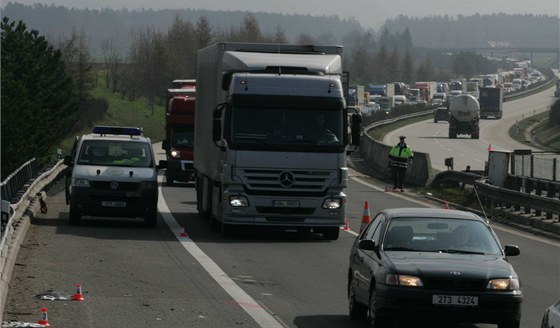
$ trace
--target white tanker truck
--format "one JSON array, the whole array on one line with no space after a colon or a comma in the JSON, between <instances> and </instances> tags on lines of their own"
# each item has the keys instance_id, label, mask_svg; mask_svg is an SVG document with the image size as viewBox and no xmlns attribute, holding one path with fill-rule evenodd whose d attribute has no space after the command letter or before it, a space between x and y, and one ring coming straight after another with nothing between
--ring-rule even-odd
<instances>
[{"instance_id":1,"label":"white tanker truck","mask_svg":"<svg viewBox=\"0 0 560 328\"><path fill-rule=\"evenodd\" d=\"M449 138L457 138L457 135L470 135L472 139L479 139L479 129L480 107L479 103L475 97L471 95L459 95L451 99L449 103L449 111L450 115L449 124Z\"/></svg>"}]
</instances>

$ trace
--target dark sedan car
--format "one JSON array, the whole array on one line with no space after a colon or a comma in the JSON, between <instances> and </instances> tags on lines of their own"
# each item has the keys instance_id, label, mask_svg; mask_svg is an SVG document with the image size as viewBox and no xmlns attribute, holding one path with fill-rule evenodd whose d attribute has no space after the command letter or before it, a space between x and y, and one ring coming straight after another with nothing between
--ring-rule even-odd
<instances>
[{"instance_id":1,"label":"dark sedan car","mask_svg":"<svg viewBox=\"0 0 560 328\"><path fill-rule=\"evenodd\" d=\"M522 295L519 278L506 257L520 254L518 246L506 245L503 250L496 235L486 220L470 212L445 209L417 208L397 208L380 211L356 239L351 250L348 277L348 295L350 317L363 320L369 315L372 327L387 327L393 323L412 320L419 321L485 323L498 324L499 328L520 327Z\"/></svg>"}]
</instances>

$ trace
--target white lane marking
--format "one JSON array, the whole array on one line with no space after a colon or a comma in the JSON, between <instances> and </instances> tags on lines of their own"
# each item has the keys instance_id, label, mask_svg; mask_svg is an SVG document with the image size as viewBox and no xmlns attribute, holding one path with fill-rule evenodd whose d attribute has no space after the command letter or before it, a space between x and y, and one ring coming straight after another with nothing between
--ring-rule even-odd
<instances>
[{"instance_id":1,"label":"white lane marking","mask_svg":"<svg viewBox=\"0 0 560 328\"><path fill-rule=\"evenodd\" d=\"M522 237L547 244L553 246L560 247L560 242L558 242L544 238L527 234L504 226L503 225L491 224L494 229L503 231L517 236Z\"/></svg>"},{"instance_id":2,"label":"white lane marking","mask_svg":"<svg viewBox=\"0 0 560 328\"><path fill-rule=\"evenodd\" d=\"M399 197L415 203L421 205L426 206L426 202L422 202L405 196L404 194L400 193L390 192L390 194L396 197ZM353 180L366 186L379 191L384 191L384 189L380 187L371 184L356 177L351 177Z\"/></svg>"},{"instance_id":3,"label":"white lane marking","mask_svg":"<svg viewBox=\"0 0 560 328\"><path fill-rule=\"evenodd\" d=\"M163 197L161 184L159 190L158 210L171 231L175 235L177 239L189 254L195 258L199 263L216 282L233 298L234 302L240 306L244 310L253 318L260 327L283 328L287 327L279 322L273 315L269 313L265 307L251 297L242 289L207 255L188 237L181 237L181 233L185 230L180 227L170 211Z\"/></svg>"},{"instance_id":4,"label":"white lane marking","mask_svg":"<svg viewBox=\"0 0 560 328\"><path fill-rule=\"evenodd\" d=\"M536 236L529 235L525 233L509 228L502 226L504 225L499 225L491 223L492 228L513 234L518 236L548 244L553 246L560 247L560 243L555 241L540 237ZM407 199L409 201L425 206L434 207L425 202L421 202L401 194L399 193L391 193L391 195ZM355 181L373 189L380 191L385 191L381 188L364 181L356 177L350 177Z\"/></svg>"}]
</instances>

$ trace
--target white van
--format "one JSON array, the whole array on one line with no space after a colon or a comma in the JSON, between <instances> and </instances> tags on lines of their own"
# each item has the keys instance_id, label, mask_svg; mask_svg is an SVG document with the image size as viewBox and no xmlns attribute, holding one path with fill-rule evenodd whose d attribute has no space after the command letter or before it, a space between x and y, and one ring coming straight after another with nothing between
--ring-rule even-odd
<instances>
[{"instance_id":1,"label":"white van","mask_svg":"<svg viewBox=\"0 0 560 328\"><path fill-rule=\"evenodd\" d=\"M433 94L432 99L432 105L436 106L440 106L444 105L447 101L447 97L445 93L441 92L437 92Z\"/></svg>"},{"instance_id":2,"label":"white van","mask_svg":"<svg viewBox=\"0 0 560 328\"><path fill-rule=\"evenodd\" d=\"M143 217L145 226L152 227L156 226L157 218L158 187L157 170L166 166L166 161L160 161L160 165L156 165L153 149L149 138L144 136L141 129L127 127L95 126L92 133L77 138L74 144L71 155L64 158L64 164L68 166L66 185L66 203L70 206L69 215L69 224L76 225L80 223L82 215L116 217Z\"/></svg>"}]
</instances>

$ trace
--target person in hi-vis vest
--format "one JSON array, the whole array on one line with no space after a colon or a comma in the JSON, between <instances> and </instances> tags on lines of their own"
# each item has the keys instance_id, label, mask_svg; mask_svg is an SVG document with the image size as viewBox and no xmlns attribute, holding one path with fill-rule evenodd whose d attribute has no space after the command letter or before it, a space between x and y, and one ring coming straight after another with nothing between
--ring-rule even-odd
<instances>
[{"instance_id":1,"label":"person in hi-vis vest","mask_svg":"<svg viewBox=\"0 0 560 328\"><path fill-rule=\"evenodd\" d=\"M408 164L412 164L413 160L413 152L411 148L407 145L405 141L406 137L401 135L399 138L400 139L399 143L392 147L389 153L389 158L388 162L392 177L393 183L393 191L403 191L403 185L406 172Z\"/></svg>"}]
</instances>

